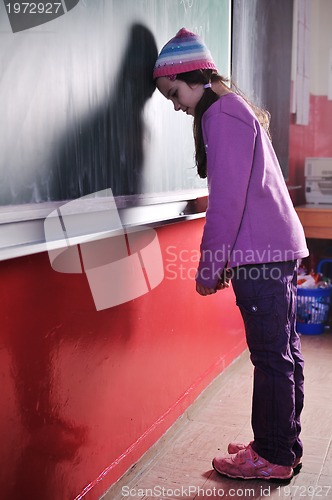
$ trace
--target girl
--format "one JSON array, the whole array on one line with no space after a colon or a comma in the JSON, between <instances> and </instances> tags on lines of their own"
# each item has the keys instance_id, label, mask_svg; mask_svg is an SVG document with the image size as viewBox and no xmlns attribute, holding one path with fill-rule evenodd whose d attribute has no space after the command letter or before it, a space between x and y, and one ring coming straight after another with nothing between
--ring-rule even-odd
<instances>
[{"instance_id":1,"label":"girl","mask_svg":"<svg viewBox=\"0 0 332 500\"><path fill-rule=\"evenodd\" d=\"M195 158L199 176L208 180L209 199L201 245L201 256L196 277L196 291L205 297L227 286L231 276L236 299L244 321L247 341L254 367L254 384L252 406L252 424L254 439L250 444L229 443L228 455L214 457L212 464L217 472L232 478L273 480L288 482L301 467L302 445L300 438L300 416L303 406L303 363L299 337L295 329L295 319L297 272L297 260L308 255L303 229L295 212L267 131L269 122L267 113L255 107L233 90L226 86L226 80L220 76L208 49L198 36L183 28L162 49L156 62L153 76L161 93L172 102L176 111L180 110L194 117Z\"/></svg>"}]
</instances>

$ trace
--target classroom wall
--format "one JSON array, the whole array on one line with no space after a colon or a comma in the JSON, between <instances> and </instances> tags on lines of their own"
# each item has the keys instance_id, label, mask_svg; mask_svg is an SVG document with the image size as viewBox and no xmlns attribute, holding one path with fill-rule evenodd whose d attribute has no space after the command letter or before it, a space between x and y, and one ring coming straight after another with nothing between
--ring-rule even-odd
<instances>
[{"instance_id":1,"label":"classroom wall","mask_svg":"<svg viewBox=\"0 0 332 500\"><path fill-rule=\"evenodd\" d=\"M2 390L0 410L1 451L0 456L0 497L5 500L77 500L81 499L96 500L167 430L210 382L245 349L243 326L231 289L209 297L201 297L195 291L194 279L204 218L159 227L157 231L163 257L165 276L161 284L145 295L124 304L96 312L85 274L60 274L51 269L47 252L0 262L0 377Z\"/></svg>"},{"instance_id":2,"label":"classroom wall","mask_svg":"<svg viewBox=\"0 0 332 500\"><path fill-rule=\"evenodd\" d=\"M305 203L304 182L304 161L306 157L332 157L332 137L331 133L332 113L332 100L328 99L329 74L331 70L330 53L332 49L332 34L330 22L332 18L332 2L328 0L311 0L310 5L310 63L309 86L310 92L309 121L308 125L296 125L295 116L291 114L290 140L289 185L302 185L301 189L293 193L293 200L296 205Z\"/></svg>"},{"instance_id":3,"label":"classroom wall","mask_svg":"<svg viewBox=\"0 0 332 500\"><path fill-rule=\"evenodd\" d=\"M0 261L0 373L1 391L0 418L0 500L95 500L154 444L214 378L245 349L243 326L231 289L206 299L196 294L194 279L204 218L158 227L157 232L163 254L165 275L163 282L148 293L126 303L97 312L85 274L64 274L53 271L46 252ZM0 80L0 207L0 216L7 215L0 223L0 248L7 251L28 251L26 241L42 245L44 236L30 212L47 211L43 203L74 199L86 194L112 187L114 197L135 195L128 200L116 198L119 203L142 203L135 196L140 193L183 198L183 190L198 194L207 182L199 179L193 166L192 122L185 114L175 114L170 104L152 87L151 76L158 49L183 26L200 34L207 43L218 66L228 76L230 60L230 0L65 0L67 11L54 18L14 11L18 8L0 2L0 55L2 74ZM155 209L154 220L158 220L160 206ZM13 234L19 243L11 248Z\"/></svg>"}]
</instances>

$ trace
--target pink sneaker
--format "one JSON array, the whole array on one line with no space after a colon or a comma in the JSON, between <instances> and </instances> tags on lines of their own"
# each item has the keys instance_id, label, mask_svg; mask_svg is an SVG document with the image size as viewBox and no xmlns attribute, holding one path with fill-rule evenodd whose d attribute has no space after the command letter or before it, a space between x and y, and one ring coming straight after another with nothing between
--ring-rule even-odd
<instances>
[{"instance_id":1,"label":"pink sneaker","mask_svg":"<svg viewBox=\"0 0 332 500\"><path fill-rule=\"evenodd\" d=\"M244 443L232 442L228 444L228 453L230 454L234 454L243 449L247 448L247 446L251 445L252 442L249 443L249 445L245 445ZM297 457L294 462L292 466L293 467L293 471L295 475L299 473L302 468L302 464L301 459L303 457Z\"/></svg>"},{"instance_id":2,"label":"pink sneaker","mask_svg":"<svg viewBox=\"0 0 332 500\"><path fill-rule=\"evenodd\" d=\"M248 445L246 448L239 451L235 454L231 454L230 456L219 456L214 458L212 464L214 469L220 474L231 478L242 479L260 479L282 483L287 483L293 478L293 470L291 466L284 466L273 464L261 457Z\"/></svg>"}]
</instances>

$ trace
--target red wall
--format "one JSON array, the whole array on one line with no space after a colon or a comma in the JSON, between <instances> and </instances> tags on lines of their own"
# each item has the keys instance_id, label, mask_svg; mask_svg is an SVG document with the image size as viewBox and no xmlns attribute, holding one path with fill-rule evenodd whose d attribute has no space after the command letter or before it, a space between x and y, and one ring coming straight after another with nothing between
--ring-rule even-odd
<instances>
[{"instance_id":1,"label":"red wall","mask_svg":"<svg viewBox=\"0 0 332 500\"><path fill-rule=\"evenodd\" d=\"M309 122L308 126L298 125L295 124L294 116L292 114L290 132L289 165L289 185L302 185L302 190L292 192L295 205L305 204L304 179L304 161L306 157L332 157L332 101L327 99L327 96L315 96L311 95L310 99Z\"/></svg>"},{"instance_id":2,"label":"red wall","mask_svg":"<svg viewBox=\"0 0 332 500\"><path fill-rule=\"evenodd\" d=\"M96 499L138 459L165 431L218 373L244 350L245 344L241 319L236 307L232 290L223 291L211 297L202 297L195 293L193 278L204 220L200 219L166 226L157 229L164 260L165 278L159 286L144 296L116 307L96 312L85 275L71 275L58 273L52 270L46 253L0 262L0 299L1 321L0 346L0 372L2 392L0 415L1 454L0 459L0 497L7 500L30 498L34 500L51 500ZM183 257L187 262L170 263L169 245L173 254ZM182 278L173 279L175 268L183 265Z\"/></svg>"}]
</instances>

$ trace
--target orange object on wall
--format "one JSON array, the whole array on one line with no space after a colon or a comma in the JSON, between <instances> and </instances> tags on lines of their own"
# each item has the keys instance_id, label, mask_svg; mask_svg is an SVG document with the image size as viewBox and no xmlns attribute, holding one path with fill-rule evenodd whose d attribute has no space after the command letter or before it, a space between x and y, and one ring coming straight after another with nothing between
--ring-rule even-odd
<instances>
[{"instance_id":1,"label":"orange object on wall","mask_svg":"<svg viewBox=\"0 0 332 500\"><path fill-rule=\"evenodd\" d=\"M194 277L198 258L198 251L204 220L199 219L160 227L157 231L163 255L165 277L161 284L147 294L124 304L100 311L96 311L85 274L68 275L53 271L46 253L0 262L0 296L1 300L0 361L2 396L0 415L1 452L0 456L1 498L8 500L21 500L31 494L32 500L52 500L97 499L159 438L218 374L245 349L245 341L241 317L236 307L232 288L206 298L195 293Z\"/></svg>"}]
</instances>

